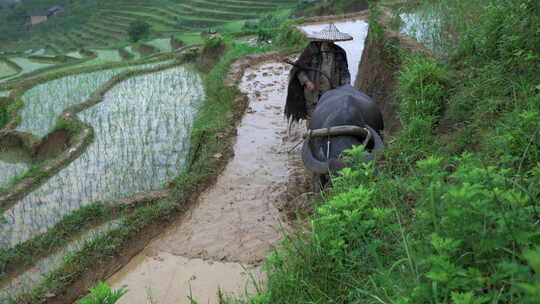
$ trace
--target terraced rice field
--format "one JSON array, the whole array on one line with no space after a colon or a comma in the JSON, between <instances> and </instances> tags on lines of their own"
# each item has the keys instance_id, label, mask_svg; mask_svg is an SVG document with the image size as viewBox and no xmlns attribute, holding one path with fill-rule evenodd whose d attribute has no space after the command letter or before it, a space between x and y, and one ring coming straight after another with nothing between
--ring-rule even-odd
<instances>
[{"instance_id":1,"label":"terraced rice field","mask_svg":"<svg viewBox=\"0 0 540 304\"><path fill-rule=\"evenodd\" d=\"M443 50L447 49L443 45L445 41L449 41L443 37L445 31L441 27L439 12L432 10L419 11L408 13L404 13L398 14L402 22L400 29L400 32L413 38L438 54L445 55Z\"/></svg>"},{"instance_id":2,"label":"terraced rice field","mask_svg":"<svg viewBox=\"0 0 540 304\"><path fill-rule=\"evenodd\" d=\"M125 70L140 69L154 66L163 63L155 63L136 66L131 66L83 74L69 76L39 85L26 92L22 97L24 106L20 113L21 122L17 128L17 130L29 133L39 137L43 137L51 131L56 123L58 117L64 110L69 107L85 101L92 92L96 90L113 76Z\"/></svg>"},{"instance_id":3,"label":"terraced rice field","mask_svg":"<svg viewBox=\"0 0 540 304\"><path fill-rule=\"evenodd\" d=\"M53 65L54 64L33 61L27 58L21 57L13 57L15 58L10 58L8 59L23 69L22 70L17 76L26 74L42 68L49 67Z\"/></svg>"},{"instance_id":4,"label":"terraced rice field","mask_svg":"<svg viewBox=\"0 0 540 304\"><path fill-rule=\"evenodd\" d=\"M94 52L94 53L101 59L105 62L118 62L122 61L122 59L119 54L118 50L97 49L94 49L90 51Z\"/></svg>"},{"instance_id":5,"label":"terraced rice field","mask_svg":"<svg viewBox=\"0 0 540 304\"><path fill-rule=\"evenodd\" d=\"M188 140L193 119L200 102L204 97L202 82L199 76L183 67L177 67L159 72L133 77L118 84L106 93L102 101L77 115L85 123L91 125L94 131L94 140L81 155L35 190L3 212L0 221L0 249L7 249L28 240L49 229L65 216L90 203L97 201L114 200L140 192L158 189L182 171L189 146ZM153 63L65 77L34 87L23 96L25 107L21 113L22 125L17 129L43 136L52 129L57 117L65 108L83 101L102 84L113 76L127 69L140 69L157 65ZM23 273L0 283L0 304L8 298L28 290L42 279L44 274L58 267L66 256L77 251L88 241L118 225L116 220L84 234L65 247L40 261ZM0 150L0 169L2 176L0 187L11 178L26 171L31 163L30 157L16 151Z\"/></svg>"},{"instance_id":6,"label":"terraced rice field","mask_svg":"<svg viewBox=\"0 0 540 304\"><path fill-rule=\"evenodd\" d=\"M219 0L215 1L205 0L168 1L157 3L150 3L141 0L129 1L128 0L112 3L106 3L93 13L95 17L91 18L89 22L67 32L51 32L42 37L37 37L24 42L27 48L44 47L55 52L64 53L84 47L90 48L95 47L108 47L117 48L121 46L125 46L128 42L127 30L129 23L137 19L142 19L151 25L154 37L167 37L172 33L181 34L198 33L205 28L223 26L229 23L259 18L260 14L290 7L296 4L297 0L279 0L267 2L252 0Z\"/></svg>"},{"instance_id":7,"label":"terraced rice field","mask_svg":"<svg viewBox=\"0 0 540 304\"><path fill-rule=\"evenodd\" d=\"M149 41L145 43L154 47L161 52L170 52L174 49L172 49L170 39L166 38L160 38L162 39L157 39L150 41Z\"/></svg>"},{"instance_id":8,"label":"terraced rice field","mask_svg":"<svg viewBox=\"0 0 540 304\"><path fill-rule=\"evenodd\" d=\"M6 282L0 286L0 303L4 303L2 299L6 299L10 297L14 297L25 292L29 292L32 288L42 280L44 274L54 270L58 267L67 256L82 249L84 245L106 232L119 226L120 220L115 220L100 226L90 231L86 232L69 243L68 245L51 255L38 261L35 265L21 274Z\"/></svg>"},{"instance_id":9,"label":"terraced rice field","mask_svg":"<svg viewBox=\"0 0 540 304\"><path fill-rule=\"evenodd\" d=\"M115 87L106 95L101 103L79 114L80 118L94 127L95 139L82 155L32 193L4 212L0 232L0 249L13 246L47 230L64 216L86 204L99 200L117 199L136 192L157 189L181 171L188 146L187 139L190 132L192 118L196 110L197 102L204 96L200 78L180 67L161 72L137 77L125 81Z\"/></svg>"},{"instance_id":10,"label":"terraced rice field","mask_svg":"<svg viewBox=\"0 0 540 304\"><path fill-rule=\"evenodd\" d=\"M17 74L17 70L16 70L5 62L4 61L0 61L0 78L8 77Z\"/></svg>"},{"instance_id":11,"label":"terraced rice field","mask_svg":"<svg viewBox=\"0 0 540 304\"><path fill-rule=\"evenodd\" d=\"M71 52L66 54L66 55L77 59L80 59L85 58L77 51L75 52Z\"/></svg>"},{"instance_id":12,"label":"terraced rice field","mask_svg":"<svg viewBox=\"0 0 540 304\"><path fill-rule=\"evenodd\" d=\"M31 157L24 150L20 149L5 149L0 146L0 189L5 188L9 185L12 178L19 176L25 173L28 169L30 165L31 161Z\"/></svg>"}]
</instances>

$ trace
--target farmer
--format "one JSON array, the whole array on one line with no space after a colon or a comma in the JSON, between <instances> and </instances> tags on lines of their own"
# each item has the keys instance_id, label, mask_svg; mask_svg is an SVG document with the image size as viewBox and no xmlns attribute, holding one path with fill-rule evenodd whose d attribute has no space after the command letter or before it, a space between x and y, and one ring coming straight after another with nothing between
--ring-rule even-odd
<instances>
[{"instance_id":1,"label":"farmer","mask_svg":"<svg viewBox=\"0 0 540 304\"><path fill-rule=\"evenodd\" d=\"M309 119L321 95L327 91L346 84L350 84L350 73L349 73L346 53L342 48L333 43L337 41L348 41L354 39L348 34L340 32L334 24L330 24L321 31L306 35L307 39L312 41L305 49L296 62L290 72L287 98L285 108L285 114L287 118L296 121L300 119Z\"/></svg>"}]
</instances>

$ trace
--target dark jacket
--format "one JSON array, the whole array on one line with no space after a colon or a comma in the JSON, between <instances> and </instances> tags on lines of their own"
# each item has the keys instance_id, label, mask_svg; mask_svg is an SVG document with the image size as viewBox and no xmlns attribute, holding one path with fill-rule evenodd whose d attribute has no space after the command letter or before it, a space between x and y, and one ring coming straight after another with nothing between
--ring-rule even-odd
<instances>
[{"instance_id":1,"label":"dark jacket","mask_svg":"<svg viewBox=\"0 0 540 304\"><path fill-rule=\"evenodd\" d=\"M307 112L306 99L304 95L304 89L303 85L298 78L298 74L302 69L302 67L319 70L322 62L321 42L311 42L305 49L296 62L294 67L290 70L289 79L288 90L285 108L285 116L289 119L296 121L307 118ZM331 50L335 56L335 67L334 71L330 77L334 88L346 84L350 84L350 74L348 68L346 52L340 47L334 44ZM306 69L306 74L310 71Z\"/></svg>"}]
</instances>

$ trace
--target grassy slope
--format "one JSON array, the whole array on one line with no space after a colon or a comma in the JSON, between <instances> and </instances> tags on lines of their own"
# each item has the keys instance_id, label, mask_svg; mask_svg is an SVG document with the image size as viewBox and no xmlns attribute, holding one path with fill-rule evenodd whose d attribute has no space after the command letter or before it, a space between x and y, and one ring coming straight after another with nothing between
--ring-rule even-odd
<instances>
[{"instance_id":1,"label":"grassy slope","mask_svg":"<svg viewBox=\"0 0 540 304\"><path fill-rule=\"evenodd\" d=\"M370 42L380 45L381 51L390 56L399 69L396 93L402 129L385 151L380 161L383 167L376 176L372 167L358 162L360 151L352 152L350 162L355 170L345 170L333 180L333 187L323 194L323 200L310 220L310 229L301 231L284 239L280 250L270 256L266 265L269 277L263 292L246 302L257 303L534 303L540 302L540 236L538 228L540 217L540 92L540 39L536 32L540 22L540 2L519 0L510 2L501 0L487 6L481 1L446 1L442 11L443 21L457 31L460 39L454 44L448 59L440 61L426 56L398 51L390 39L386 41L376 20L371 20Z\"/></svg>"}]
</instances>

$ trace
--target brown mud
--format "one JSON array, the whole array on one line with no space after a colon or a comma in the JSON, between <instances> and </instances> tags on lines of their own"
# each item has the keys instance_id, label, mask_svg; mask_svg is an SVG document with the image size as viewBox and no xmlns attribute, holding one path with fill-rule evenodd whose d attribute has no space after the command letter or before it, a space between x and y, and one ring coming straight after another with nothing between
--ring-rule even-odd
<instances>
[{"instance_id":1,"label":"brown mud","mask_svg":"<svg viewBox=\"0 0 540 304\"><path fill-rule=\"evenodd\" d=\"M61 129L50 133L45 137L37 144L33 148L32 154L34 159L37 161L43 161L47 159L51 158L61 153L66 150L69 145L69 141L72 135L70 131Z\"/></svg>"},{"instance_id":2,"label":"brown mud","mask_svg":"<svg viewBox=\"0 0 540 304\"><path fill-rule=\"evenodd\" d=\"M296 144L299 140L303 128L295 127L291 133L287 133L286 125L281 116L285 89L287 67L277 63L282 54L277 53L267 53L264 58L269 61L253 67L251 63L259 61L257 55L244 57L233 65L227 85L235 85L241 82L240 87L249 97L249 106L243 121L238 130L238 140L234 148L236 154L218 178L216 185L202 194L199 201L191 207L183 218L152 242L124 268L108 280L115 288L126 285L130 291L120 303L190 303L188 295L201 302L216 303L218 288L225 293L240 294L254 291L254 285L264 279L259 270L259 266L266 253L275 245L282 229L287 230L287 226L280 224L279 218L295 216L295 210L308 210L307 200L310 182L301 162ZM394 89L395 80L389 67L395 67L389 59L381 55L382 45L366 42L357 74L370 77L358 77L355 84L360 90L375 95L375 100L381 107L391 134L400 128L395 113L396 101L391 93ZM425 48L414 41L395 32L385 31L387 39L396 39L399 45L414 52L428 52ZM318 22L343 20L343 16L320 18L311 22ZM365 16L363 12L349 18L357 20ZM246 175L244 179L234 173ZM281 102L272 103L280 97ZM385 69L380 68L386 63ZM273 114L274 118L266 117Z\"/></svg>"},{"instance_id":3,"label":"brown mud","mask_svg":"<svg viewBox=\"0 0 540 304\"><path fill-rule=\"evenodd\" d=\"M293 149L300 140L303 127L294 127L287 133L288 126L282 114L286 90L288 66L271 61L246 69L239 87L249 97L249 106L237 130L237 140L234 146L235 154L219 177L214 186L203 193L196 204L186 212L185 216L152 242L124 268L108 280L114 289L126 285L130 292L123 297L119 303L153 303L189 303L188 295L203 303L217 302L218 287L225 294L241 295L256 291L253 283L262 280L259 268L260 263L278 242L287 225L281 221L282 215L279 211L292 208L290 202L298 198L296 207L305 205L305 194L310 183L298 158L298 151Z\"/></svg>"}]
</instances>

